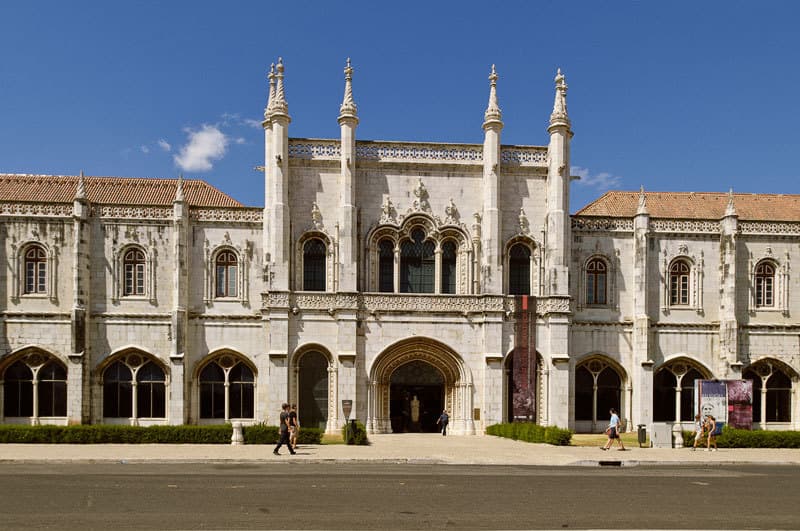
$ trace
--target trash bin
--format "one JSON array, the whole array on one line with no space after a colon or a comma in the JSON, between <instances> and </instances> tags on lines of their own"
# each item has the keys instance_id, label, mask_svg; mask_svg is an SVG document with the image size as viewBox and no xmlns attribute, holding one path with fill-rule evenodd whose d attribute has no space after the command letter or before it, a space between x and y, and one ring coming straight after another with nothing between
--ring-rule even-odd
<instances>
[{"instance_id":1,"label":"trash bin","mask_svg":"<svg viewBox=\"0 0 800 531\"><path fill-rule=\"evenodd\" d=\"M646 441L646 425L642 424L638 424L638 441L640 448Z\"/></svg>"}]
</instances>

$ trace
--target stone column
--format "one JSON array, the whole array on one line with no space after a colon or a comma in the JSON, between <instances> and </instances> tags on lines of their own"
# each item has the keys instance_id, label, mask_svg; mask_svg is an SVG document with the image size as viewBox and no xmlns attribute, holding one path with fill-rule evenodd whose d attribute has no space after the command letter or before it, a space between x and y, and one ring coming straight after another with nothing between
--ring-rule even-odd
<instances>
[{"instance_id":1,"label":"stone column","mask_svg":"<svg viewBox=\"0 0 800 531\"><path fill-rule=\"evenodd\" d=\"M634 316L632 335L633 343L630 383L633 388L633 396L638 397L631 405L628 425L631 430L634 424L652 424L652 411L653 393L652 370L653 362L649 353L650 341L650 318L648 309L649 269L649 243L650 239L649 214L646 205L646 195L643 188L640 192L638 209L634 219L634 256L632 300L633 304L632 312Z\"/></svg>"},{"instance_id":2,"label":"stone column","mask_svg":"<svg viewBox=\"0 0 800 531\"><path fill-rule=\"evenodd\" d=\"M73 204L73 231L72 254L73 262L71 322L71 351L68 355L72 366L68 367L67 394L67 416L70 423L90 422L91 412L91 401L90 376L93 365L90 343L87 339L90 318L91 296L91 246L92 234L90 220L91 208L86 196L84 177L81 171Z\"/></svg>"},{"instance_id":3,"label":"stone column","mask_svg":"<svg viewBox=\"0 0 800 531\"><path fill-rule=\"evenodd\" d=\"M737 373L741 366L738 359L738 326L736 296L736 244L738 229L738 217L734 204L734 197L731 189L728 205L724 216L720 224L721 232L720 237L721 283L719 337L720 350L715 369L716 375L721 378L740 377ZM697 286L701 291L703 286Z\"/></svg>"},{"instance_id":4,"label":"stone column","mask_svg":"<svg viewBox=\"0 0 800 531\"><path fill-rule=\"evenodd\" d=\"M170 361L171 371L170 378L168 422L174 425L187 423L189 406L185 399L186 390L185 369L186 356L189 351L188 344L189 270L189 209L185 200L182 177L179 177L173 204L173 223L172 232L174 265L173 278L173 306L171 312L171 342Z\"/></svg>"},{"instance_id":5,"label":"stone column","mask_svg":"<svg viewBox=\"0 0 800 531\"><path fill-rule=\"evenodd\" d=\"M497 102L496 87L498 77L493 64L491 74L489 78L491 83L489 101L485 114L485 120L483 124L484 135L483 154L483 210L481 232L482 267L483 273L481 280L483 293L502 294L503 280L499 204L500 136L503 126L500 109Z\"/></svg>"},{"instance_id":6,"label":"stone column","mask_svg":"<svg viewBox=\"0 0 800 531\"><path fill-rule=\"evenodd\" d=\"M357 246L358 242L356 196L357 190L355 169L356 165L356 129L359 122L357 115L357 107L353 99L352 86L352 75L353 71L348 58L345 70L345 93L338 120L341 132L341 164L339 204L339 224L340 228L339 239L339 258L341 265L339 269L339 291L346 292L357 292L357 282L358 260Z\"/></svg>"}]
</instances>

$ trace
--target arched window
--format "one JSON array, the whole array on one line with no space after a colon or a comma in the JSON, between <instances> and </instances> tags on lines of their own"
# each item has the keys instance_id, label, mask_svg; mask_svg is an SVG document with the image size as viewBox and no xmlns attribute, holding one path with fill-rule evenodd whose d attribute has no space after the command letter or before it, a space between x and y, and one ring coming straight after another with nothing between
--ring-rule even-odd
<instances>
[{"instance_id":1,"label":"arched window","mask_svg":"<svg viewBox=\"0 0 800 531\"><path fill-rule=\"evenodd\" d=\"M67 415L67 376L65 368L59 363L53 360L44 365L38 372L37 377L38 401L38 416L43 417L62 417Z\"/></svg>"},{"instance_id":2,"label":"arched window","mask_svg":"<svg viewBox=\"0 0 800 531\"><path fill-rule=\"evenodd\" d=\"M144 252L139 249L130 249L125 252L123 259L124 277L124 282L123 295L128 296L145 294L145 257Z\"/></svg>"},{"instance_id":3,"label":"arched window","mask_svg":"<svg viewBox=\"0 0 800 531\"><path fill-rule=\"evenodd\" d=\"M390 293L394 291L394 243L390 240L385 239L380 241L379 246L379 284L378 288L380 292L386 292Z\"/></svg>"},{"instance_id":4,"label":"arched window","mask_svg":"<svg viewBox=\"0 0 800 531\"><path fill-rule=\"evenodd\" d=\"M16 362L6 369L4 376L4 417L29 417L33 416L33 371L21 360Z\"/></svg>"},{"instance_id":5,"label":"arched window","mask_svg":"<svg viewBox=\"0 0 800 531\"><path fill-rule=\"evenodd\" d=\"M255 380L253 371L244 363L229 355L223 355L207 364L200 372L199 376L200 396L200 419L224 419L241 418L250 419L255 417L254 411L255 399Z\"/></svg>"},{"instance_id":6,"label":"arched window","mask_svg":"<svg viewBox=\"0 0 800 531\"><path fill-rule=\"evenodd\" d=\"M441 254L441 292L447 294L456 294L456 244L452 241L447 241L442 245Z\"/></svg>"},{"instance_id":7,"label":"arched window","mask_svg":"<svg viewBox=\"0 0 800 531\"><path fill-rule=\"evenodd\" d=\"M133 414L132 372L129 367L120 361L116 361L105 370L103 376L103 416L111 418L130 418Z\"/></svg>"},{"instance_id":8,"label":"arched window","mask_svg":"<svg viewBox=\"0 0 800 531\"><path fill-rule=\"evenodd\" d=\"M4 384L4 415L8 417L65 417L67 413L67 376L65 367L56 360L40 353L33 353L17 361L7 368L3 376ZM34 392L38 399L34 401Z\"/></svg>"},{"instance_id":9,"label":"arched window","mask_svg":"<svg viewBox=\"0 0 800 531\"><path fill-rule=\"evenodd\" d=\"M125 253L122 261L125 272L125 285L122 292L123 295L144 295L145 277L145 270L144 253L139 249L128 249Z\"/></svg>"},{"instance_id":10,"label":"arched window","mask_svg":"<svg viewBox=\"0 0 800 531\"><path fill-rule=\"evenodd\" d=\"M690 266L685 260L676 260L671 264L669 272L670 305L689 305L689 282Z\"/></svg>"},{"instance_id":11,"label":"arched window","mask_svg":"<svg viewBox=\"0 0 800 531\"><path fill-rule=\"evenodd\" d=\"M683 376L681 380L681 420L693 420L694 416L697 412L694 408L694 392L695 380L702 380L704 379L700 372L693 368L690 368Z\"/></svg>"},{"instance_id":12,"label":"arched window","mask_svg":"<svg viewBox=\"0 0 800 531\"><path fill-rule=\"evenodd\" d=\"M400 291L404 293L434 293L435 265L434 242L425 239L425 233L420 229L414 229L411 233L411 240L404 241L401 246L400 283Z\"/></svg>"},{"instance_id":13,"label":"arched window","mask_svg":"<svg viewBox=\"0 0 800 531\"><path fill-rule=\"evenodd\" d=\"M657 422L674 422L676 419L675 402L675 392L677 384L677 378L670 370L660 370L654 375L653 400L653 420Z\"/></svg>"},{"instance_id":14,"label":"arched window","mask_svg":"<svg viewBox=\"0 0 800 531\"><path fill-rule=\"evenodd\" d=\"M608 412L612 407L621 411L621 377L613 367L598 359L592 359L578 366L575 373L575 420L594 421L608 418Z\"/></svg>"},{"instance_id":15,"label":"arched window","mask_svg":"<svg viewBox=\"0 0 800 531\"><path fill-rule=\"evenodd\" d=\"M584 366L581 366L576 369L575 378L575 421L589 421L593 420L593 399L594 377L590 371Z\"/></svg>"},{"instance_id":16,"label":"arched window","mask_svg":"<svg viewBox=\"0 0 800 531\"><path fill-rule=\"evenodd\" d=\"M517 243L510 248L509 255L509 294L514 295L531 295L530 276L530 266L531 252L527 245L521 243Z\"/></svg>"},{"instance_id":17,"label":"arched window","mask_svg":"<svg viewBox=\"0 0 800 531\"><path fill-rule=\"evenodd\" d=\"M607 282L607 268L606 264L602 259L594 258L587 263L586 270L586 303L589 305L603 305L607 304L606 290Z\"/></svg>"},{"instance_id":18,"label":"arched window","mask_svg":"<svg viewBox=\"0 0 800 531\"><path fill-rule=\"evenodd\" d=\"M47 293L47 258L45 250L40 246L34 245L25 250L25 294Z\"/></svg>"},{"instance_id":19,"label":"arched window","mask_svg":"<svg viewBox=\"0 0 800 531\"><path fill-rule=\"evenodd\" d=\"M755 272L755 299L756 307L770 307L774 306L775 269L772 263L766 262L760 262L757 266Z\"/></svg>"},{"instance_id":20,"label":"arched window","mask_svg":"<svg viewBox=\"0 0 800 531\"><path fill-rule=\"evenodd\" d=\"M766 385L766 422L791 422L791 417L792 381L786 374L781 371L773 371L772 375L768 378Z\"/></svg>"},{"instance_id":21,"label":"arched window","mask_svg":"<svg viewBox=\"0 0 800 531\"><path fill-rule=\"evenodd\" d=\"M165 376L163 370L151 361L147 363L138 369L136 377L137 385L136 393L137 397L137 416L140 418L162 418L166 416L165 413Z\"/></svg>"},{"instance_id":22,"label":"arched window","mask_svg":"<svg viewBox=\"0 0 800 531\"><path fill-rule=\"evenodd\" d=\"M200 418L225 418L225 374L223 369L215 362L210 362L200 373Z\"/></svg>"},{"instance_id":23,"label":"arched window","mask_svg":"<svg viewBox=\"0 0 800 531\"><path fill-rule=\"evenodd\" d=\"M303 290L308 291L325 291L326 287L326 247L324 242L317 238L312 238L305 242L303 249Z\"/></svg>"},{"instance_id":24,"label":"arched window","mask_svg":"<svg viewBox=\"0 0 800 531\"><path fill-rule=\"evenodd\" d=\"M229 386L230 418L254 418L254 376L249 367L240 362L231 369L229 376Z\"/></svg>"},{"instance_id":25,"label":"arched window","mask_svg":"<svg viewBox=\"0 0 800 531\"><path fill-rule=\"evenodd\" d=\"M653 399L653 420L659 422L692 421L696 412L694 405L694 382L698 379L705 379L705 377L698 369L683 362L677 361L659 369L654 376ZM680 393L680 401L678 404L676 393Z\"/></svg>"},{"instance_id":26,"label":"arched window","mask_svg":"<svg viewBox=\"0 0 800 531\"><path fill-rule=\"evenodd\" d=\"M216 282L215 296L219 298L228 297L237 297L238 293L237 285L238 283L238 261L235 253L227 250L218 253L215 260Z\"/></svg>"}]
</instances>

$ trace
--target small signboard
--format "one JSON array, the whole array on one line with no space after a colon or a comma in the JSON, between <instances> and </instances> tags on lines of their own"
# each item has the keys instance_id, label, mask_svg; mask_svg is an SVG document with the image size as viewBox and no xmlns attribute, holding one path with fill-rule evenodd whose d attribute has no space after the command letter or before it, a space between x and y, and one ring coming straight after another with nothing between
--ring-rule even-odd
<instances>
[{"instance_id":1,"label":"small signboard","mask_svg":"<svg viewBox=\"0 0 800 531\"><path fill-rule=\"evenodd\" d=\"M353 401L351 400L343 399L342 402L342 409L345 419L349 419L352 409Z\"/></svg>"}]
</instances>

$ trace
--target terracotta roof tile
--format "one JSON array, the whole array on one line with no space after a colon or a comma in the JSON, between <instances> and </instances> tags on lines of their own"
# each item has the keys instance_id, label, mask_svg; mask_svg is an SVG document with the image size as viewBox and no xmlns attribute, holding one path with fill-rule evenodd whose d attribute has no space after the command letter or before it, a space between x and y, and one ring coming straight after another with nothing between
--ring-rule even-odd
<instances>
[{"instance_id":1,"label":"terracotta roof tile","mask_svg":"<svg viewBox=\"0 0 800 531\"><path fill-rule=\"evenodd\" d=\"M177 179L104 177L89 177L84 177L87 199L94 204L131 205L172 205L177 189ZM0 174L0 201L71 203L75 197L79 176L30 175L26 174ZM241 203L202 180L184 180L184 191L186 202L192 206L215 207L244 207Z\"/></svg>"},{"instance_id":2,"label":"terracotta roof tile","mask_svg":"<svg viewBox=\"0 0 800 531\"><path fill-rule=\"evenodd\" d=\"M724 216L729 200L729 193L703 192L645 192L647 209L651 218L696 219L718 220ZM734 205L739 219L751 221L800 221L800 195L772 194L756 194L734 193ZM638 206L639 192L610 191L577 212L574 216L619 217L630 218L635 216Z\"/></svg>"}]
</instances>

